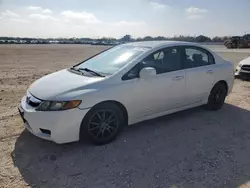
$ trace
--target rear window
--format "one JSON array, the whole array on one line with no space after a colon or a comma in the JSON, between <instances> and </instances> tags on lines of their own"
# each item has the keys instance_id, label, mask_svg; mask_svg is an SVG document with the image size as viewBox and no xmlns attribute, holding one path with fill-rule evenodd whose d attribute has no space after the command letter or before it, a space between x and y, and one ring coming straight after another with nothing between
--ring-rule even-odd
<instances>
[{"instance_id":1,"label":"rear window","mask_svg":"<svg viewBox=\"0 0 250 188\"><path fill-rule=\"evenodd\" d=\"M214 59L212 55L212 54L205 50L197 47L185 47L185 58L184 67L187 68L191 68L203 66L214 64Z\"/></svg>"}]
</instances>

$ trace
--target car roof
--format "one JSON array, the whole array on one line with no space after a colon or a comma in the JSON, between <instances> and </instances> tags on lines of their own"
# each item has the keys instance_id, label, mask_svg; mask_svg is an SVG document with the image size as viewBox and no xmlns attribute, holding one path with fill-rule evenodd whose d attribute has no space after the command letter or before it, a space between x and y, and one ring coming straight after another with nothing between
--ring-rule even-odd
<instances>
[{"instance_id":1,"label":"car roof","mask_svg":"<svg viewBox=\"0 0 250 188\"><path fill-rule=\"evenodd\" d=\"M146 47L151 48L164 47L176 45L176 46L180 45L184 45L199 46L199 47L201 46L196 43L189 42L175 41L144 41L140 42L134 42L123 44L126 45L130 45L140 47Z\"/></svg>"}]
</instances>

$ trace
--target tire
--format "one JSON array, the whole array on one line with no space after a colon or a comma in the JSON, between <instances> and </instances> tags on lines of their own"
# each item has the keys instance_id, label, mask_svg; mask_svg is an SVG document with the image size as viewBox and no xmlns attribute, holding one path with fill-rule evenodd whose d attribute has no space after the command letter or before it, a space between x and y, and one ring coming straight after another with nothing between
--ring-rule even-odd
<instances>
[{"instance_id":1,"label":"tire","mask_svg":"<svg viewBox=\"0 0 250 188\"><path fill-rule=\"evenodd\" d=\"M227 43L226 46L228 49L232 49L233 48L233 44L231 43Z\"/></svg>"},{"instance_id":2,"label":"tire","mask_svg":"<svg viewBox=\"0 0 250 188\"><path fill-rule=\"evenodd\" d=\"M223 105L225 101L225 99L227 95L227 89L225 85L226 84L221 83L217 83L212 89L209 96L207 105L206 106L207 109L212 110L219 110Z\"/></svg>"},{"instance_id":3,"label":"tire","mask_svg":"<svg viewBox=\"0 0 250 188\"><path fill-rule=\"evenodd\" d=\"M93 107L87 114L84 118L82 122L80 134L80 139L87 137L90 141L96 145L103 145L109 143L115 139L120 133L125 125L125 119L124 115L121 110L116 104L111 102L106 102L108 103L103 103Z\"/></svg>"}]
</instances>

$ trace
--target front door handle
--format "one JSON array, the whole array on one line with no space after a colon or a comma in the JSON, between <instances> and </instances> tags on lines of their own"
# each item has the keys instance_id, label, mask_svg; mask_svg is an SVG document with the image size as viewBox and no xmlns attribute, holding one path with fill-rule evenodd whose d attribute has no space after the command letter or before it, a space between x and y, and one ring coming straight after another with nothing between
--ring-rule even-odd
<instances>
[{"instance_id":1,"label":"front door handle","mask_svg":"<svg viewBox=\"0 0 250 188\"><path fill-rule=\"evenodd\" d=\"M213 70L207 70L207 72L206 73L211 75L212 73L213 75Z\"/></svg>"},{"instance_id":2,"label":"front door handle","mask_svg":"<svg viewBox=\"0 0 250 188\"><path fill-rule=\"evenodd\" d=\"M184 79L184 76L175 76L177 77L174 77L171 79L176 81Z\"/></svg>"}]
</instances>

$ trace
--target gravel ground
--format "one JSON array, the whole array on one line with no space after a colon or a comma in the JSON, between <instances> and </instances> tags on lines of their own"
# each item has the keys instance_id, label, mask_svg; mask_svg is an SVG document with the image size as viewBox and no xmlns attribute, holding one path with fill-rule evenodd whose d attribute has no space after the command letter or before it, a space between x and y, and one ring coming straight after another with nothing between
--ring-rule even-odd
<instances>
[{"instance_id":1,"label":"gravel ground","mask_svg":"<svg viewBox=\"0 0 250 188\"><path fill-rule=\"evenodd\" d=\"M75 143L59 145L35 137L23 129L23 124L16 110L20 99L24 94L28 86L36 79L46 74L72 65L106 48L80 45L0 45L0 183L0 187L49 187L99 187L115 188L120 187L138 187L142 188L179 187L189 188L198 187L250 187L250 128L250 81L235 80L233 91L227 98L226 104L220 111L212 112L199 107L137 124L127 128L116 141L104 146L94 146L87 143ZM221 45L214 48L225 58L235 63L250 55L250 50L238 51L225 50Z\"/></svg>"}]
</instances>

